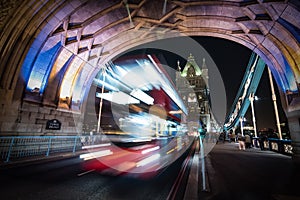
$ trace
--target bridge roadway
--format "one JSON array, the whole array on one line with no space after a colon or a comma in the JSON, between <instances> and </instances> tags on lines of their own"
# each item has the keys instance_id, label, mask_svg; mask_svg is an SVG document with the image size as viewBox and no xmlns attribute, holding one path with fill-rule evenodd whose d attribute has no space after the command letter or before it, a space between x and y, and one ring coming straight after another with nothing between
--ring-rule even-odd
<instances>
[{"instance_id":1,"label":"bridge roadway","mask_svg":"<svg viewBox=\"0 0 300 200\"><path fill-rule=\"evenodd\" d=\"M102 169L104 165L96 159L85 161L81 160L79 155L86 154L86 151L80 152L77 155L69 156L73 154L55 156L50 159L37 159L25 162L12 162L8 164L0 166L0 178L1 182L0 193L0 199L50 199L93 199L107 200L128 199L132 200L137 199L166 199L176 197L173 199L182 199L188 175L188 170L195 147L194 139L191 137L192 141L187 149L177 160L167 167L156 171L153 173L136 173L132 174L126 173L118 174L111 168ZM107 148L114 151L114 155L107 156L106 165L110 159L110 164L115 162L119 163L123 163L123 167L128 163L141 158L135 158L139 153L132 154L129 152L154 144L150 143L136 145L132 147L129 143L122 143L122 147L131 151L117 151L115 146L110 146L100 147L100 149ZM167 140L155 141L155 145L161 145L166 144ZM146 170L150 167L156 167L152 163L146 165L141 169ZM165 163L169 156L162 156L162 161ZM174 139L170 139L168 144L173 143ZM174 154L180 151L174 150Z\"/></svg>"},{"instance_id":2,"label":"bridge roadway","mask_svg":"<svg viewBox=\"0 0 300 200\"><path fill-rule=\"evenodd\" d=\"M0 169L0 178L1 182L0 193L1 199L107 199L111 200L116 199L168 199L172 190L176 184L176 180L181 169L185 157L176 162L166 170L154 177L146 179L142 179L123 176L107 176L94 171L82 175L82 161L76 157L67 157L63 159L23 164L10 167L7 166ZM197 163L199 178L193 179L188 179L191 175L184 175L182 183L173 199L236 199L240 200L247 199L264 200L268 199L281 200L289 200L300 199L300 191L298 187L300 178L300 170L293 163L290 157L269 151L263 151L253 148L241 152L238 148L238 144L225 142L216 144L206 157L206 172L208 176L207 192L201 191L201 163ZM195 170L195 159L191 159L191 171ZM199 187L195 190L195 185ZM196 191L196 195L191 193Z\"/></svg>"}]
</instances>

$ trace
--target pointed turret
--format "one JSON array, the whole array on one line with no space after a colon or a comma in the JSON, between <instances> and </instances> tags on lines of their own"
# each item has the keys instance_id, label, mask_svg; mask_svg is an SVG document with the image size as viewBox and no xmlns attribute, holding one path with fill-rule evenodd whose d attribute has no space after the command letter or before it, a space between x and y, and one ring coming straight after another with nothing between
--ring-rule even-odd
<instances>
[{"instance_id":1,"label":"pointed turret","mask_svg":"<svg viewBox=\"0 0 300 200\"><path fill-rule=\"evenodd\" d=\"M203 58L202 69L203 71L203 69L207 69L207 64L206 66L205 58Z\"/></svg>"},{"instance_id":2,"label":"pointed turret","mask_svg":"<svg viewBox=\"0 0 300 200\"><path fill-rule=\"evenodd\" d=\"M205 58L203 58L202 69L202 76L207 86L208 89L208 81L209 77L208 74L208 70L205 60Z\"/></svg>"},{"instance_id":3,"label":"pointed turret","mask_svg":"<svg viewBox=\"0 0 300 200\"><path fill-rule=\"evenodd\" d=\"M180 73L181 72L180 61L178 59L177 64L177 69Z\"/></svg>"},{"instance_id":4,"label":"pointed turret","mask_svg":"<svg viewBox=\"0 0 300 200\"><path fill-rule=\"evenodd\" d=\"M181 74L181 76L186 77L188 75L188 71L192 73L194 73L195 76L199 76L203 73L202 72L200 68L196 62L193 55L191 53L190 56L189 56L186 64Z\"/></svg>"}]
</instances>

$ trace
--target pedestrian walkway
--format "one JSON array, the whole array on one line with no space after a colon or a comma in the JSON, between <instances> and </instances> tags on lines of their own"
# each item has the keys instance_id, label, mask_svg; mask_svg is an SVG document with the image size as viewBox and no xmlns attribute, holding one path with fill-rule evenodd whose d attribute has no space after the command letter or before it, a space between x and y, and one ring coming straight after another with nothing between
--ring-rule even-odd
<instances>
[{"instance_id":1,"label":"pedestrian walkway","mask_svg":"<svg viewBox=\"0 0 300 200\"><path fill-rule=\"evenodd\" d=\"M206 167L210 188L210 192L202 192L199 188L199 199L236 199L240 200L253 199L257 200L262 199L287 200L300 199L300 191L299 187L300 175L300 170L294 164L290 156L280 154L270 151L263 151L257 148L252 148L244 150L239 150L238 143L218 143L206 157Z\"/></svg>"}]
</instances>

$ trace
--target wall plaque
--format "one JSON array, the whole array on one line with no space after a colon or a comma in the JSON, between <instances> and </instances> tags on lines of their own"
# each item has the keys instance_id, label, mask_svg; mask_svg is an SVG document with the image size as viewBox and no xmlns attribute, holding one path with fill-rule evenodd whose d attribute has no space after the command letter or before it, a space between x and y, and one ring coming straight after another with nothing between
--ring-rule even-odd
<instances>
[{"instance_id":1,"label":"wall plaque","mask_svg":"<svg viewBox=\"0 0 300 200\"><path fill-rule=\"evenodd\" d=\"M48 120L46 124L46 129L49 130L60 130L61 128L61 123L60 121L56 119L51 119L53 120Z\"/></svg>"}]
</instances>

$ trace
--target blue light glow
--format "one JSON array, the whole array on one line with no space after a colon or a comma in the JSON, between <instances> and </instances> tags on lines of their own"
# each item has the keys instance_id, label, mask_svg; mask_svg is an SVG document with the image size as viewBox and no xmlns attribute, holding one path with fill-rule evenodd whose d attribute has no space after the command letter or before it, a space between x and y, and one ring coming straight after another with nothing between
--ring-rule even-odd
<instances>
[{"instance_id":1,"label":"blue light glow","mask_svg":"<svg viewBox=\"0 0 300 200\"><path fill-rule=\"evenodd\" d=\"M81 96L82 92L81 92L84 81L82 77L82 72L83 70L81 69L77 77L76 82L73 89L72 100L72 101L77 103L80 102L81 98Z\"/></svg>"},{"instance_id":2,"label":"blue light glow","mask_svg":"<svg viewBox=\"0 0 300 200\"><path fill-rule=\"evenodd\" d=\"M44 50L46 47L42 50L34 63L34 64L31 71L27 85L27 90L31 91L35 88L39 88L40 93L43 93L50 73L54 62L57 55L61 46L59 41L53 47L48 49L49 50ZM26 55L29 56L31 55Z\"/></svg>"},{"instance_id":3,"label":"blue light glow","mask_svg":"<svg viewBox=\"0 0 300 200\"><path fill-rule=\"evenodd\" d=\"M74 57L65 74L64 73L64 78L61 85L60 92L60 98L72 97L72 92L73 92L76 79L76 78L79 74L80 73L83 62L79 57Z\"/></svg>"},{"instance_id":4,"label":"blue light glow","mask_svg":"<svg viewBox=\"0 0 300 200\"><path fill-rule=\"evenodd\" d=\"M288 84L288 88L281 88L285 90L282 91L284 91L288 89L291 91L295 92L298 91L297 84L296 86L296 81L293 73L291 67L284 56L283 55L284 65L284 71L285 75L284 77L286 78L289 85Z\"/></svg>"},{"instance_id":5,"label":"blue light glow","mask_svg":"<svg viewBox=\"0 0 300 200\"><path fill-rule=\"evenodd\" d=\"M76 79L76 82L74 88L72 97L72 101L78 103L82 102L82 99L84 99L85 91L84 93L85 86L84 88L85 83L89 77L89 75L91 70L89 65L87 64L84 66L83 66L78 75Z\"/></svg>"}]
</instances>

